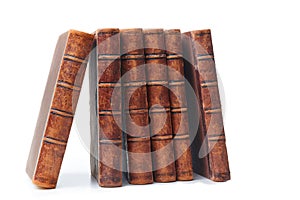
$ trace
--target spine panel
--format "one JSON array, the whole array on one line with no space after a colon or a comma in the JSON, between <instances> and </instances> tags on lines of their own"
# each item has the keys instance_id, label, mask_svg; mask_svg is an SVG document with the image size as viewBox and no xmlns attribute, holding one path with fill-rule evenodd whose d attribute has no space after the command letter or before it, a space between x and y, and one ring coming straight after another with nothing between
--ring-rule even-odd
<instances>
[{"instance_id":1,"label":"spine panel","mask_svg":"<svg viewBox=\"0 0 300 200\"><path fill-rule=\"evenodd\" d=\"M121 128L122 124L121 108L121 84L117 82L120 80L121 72L120 49L120 38L118 29L101 29L96 32L97 38L97 59L98 95L99 129L98 136L99 140L94 142L99 142L98 155L98 169L97 180L100 186L105 187L115 187L122 186L122 132Z\"/></svg>"}]
</instances>

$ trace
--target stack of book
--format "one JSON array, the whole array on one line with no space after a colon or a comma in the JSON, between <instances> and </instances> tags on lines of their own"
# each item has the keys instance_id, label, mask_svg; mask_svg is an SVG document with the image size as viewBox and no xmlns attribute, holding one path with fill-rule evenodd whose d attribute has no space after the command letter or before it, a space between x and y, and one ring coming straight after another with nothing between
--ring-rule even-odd
<instances>
[{"instance_id":1,"label":"stack of book","mask_svg":"<svg viewBox=\"0 0 300 200\"><path fill-rule=\"evenodd\" d=\"M72 30L60 36L54 56L27 164L26 170L35 185L45 188L55 188L67 143L87 63L89 63L90 96L91 158L91 173L102 187L121 187L124 174L130 184L147 184L158 182L188 181L193 180L193 172L218 182L230 180L230 176L225 139L222 114L210 30L201 30L181 33L179 29L164 30L160 29L126 29L109 28L97 30L94 35Z\"/></svg>"}]
</instances>

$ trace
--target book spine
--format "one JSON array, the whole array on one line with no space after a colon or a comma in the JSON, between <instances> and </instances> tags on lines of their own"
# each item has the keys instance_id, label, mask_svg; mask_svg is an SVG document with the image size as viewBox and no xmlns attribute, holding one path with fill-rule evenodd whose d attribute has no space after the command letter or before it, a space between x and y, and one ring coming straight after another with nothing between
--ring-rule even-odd
<instances>
[{"instance_id":1,"label":"book spine","mask_svg":"<svg viewBox=\"0 0 300 200\"><path fill-rule=\"evenodd\" d=\"M143 45L143 34L142 29L127 29L125 30L121 30L121 52L122 77L123 95L124 99L123 103L124 123L124 129L126 133L127 145L126 151L127 151L128 180L130 184L146 184L153 183L151 148L149 124L147 92L146 81L145 59Z\"/></svg>"},{"instance_id":2,"label":"book spine","mask_svg":"<svg viewBox=\"0 0 300 200\"><path fill-rule=\"evenodd\" d=\"M55 188L56 186L60 170L66 147L77 104L86 67L88 56L92 47L93 35L73 30L70 31L62 35L58 41L47 83L33 140L26 170L35 185L45 188Z\"/></svg>"},{"instance_id":3,"label":"book spine","mask_svg":"<svg viewBox=\"0 0 300 200\"><path fill-rule=\"evenodd\" d=\"M184 64L182 56L183 52L182 53L181 33L179 29L173 29L165 31L165 41L167 58L168 74L170 93L171 118L173 131L174 153L176 161L175 163L177 180L192 180L193 178L192 160L190 146L189 128L188 117L188 113L186 95L185 87L184 70Z\"/></svg>"},{"instance_id":4,"label":"book spine","mask_svg":"<svg viewBox=\"0 0 300 200\"><path fill-rule=\"evenodd\" d=\"M200 174L214 181L221 182L226 181L230 179L230 175L226 145L225 140L225 134L224 130L222 112L218 86L217 77L214 59L213 49L210 30L200 30L186 33L187 37L191 37L190 41L190 45L193 58L194 69L191 69L192 73L196 73L192 81L198 97L200 107L199 112L201 113L200 122L201 132L199 137L203 145L206 145L207 155L205 159L200 160L198 159L200 164L195 164L195 172ZM193 152L194 154L198 154L200 152ZM203 161L207 162L203 166Z\"/></svg>"},{"instance_id":5,"label":"book spine","mask_svg":"<svg viewBox=\"0 0 300 200\"><path fill-rule=\"evenodd\" d=\"M96 32L97 40L97 71L98 89L97 93L98 103L98 140L93 141L98 144L98 169L97 180L100 186L105 187L115 187L122 186L122 124L121 111L122 107L121 94L121 84L119 80L121 77L120 44L120 38L119 29L101 29Z\"/></svg>"},{"instance_id":6,"label":"book spine","mask_svg":"<svg viewBox=\"0 0 300 200\"><path fill-rule=\"evenodd\" d=\"M144 40L146 64L147 86L150 120L151 142L153 159L154 179L157 182L167 182L176 181L176 174L173 143L172 138L173 138L170 108L170 100L168 86L168 77L166 64L166 57L164 37L164 31L161 29L150 29L148 30L144 30Z\"/></svg>"}]
</instances>

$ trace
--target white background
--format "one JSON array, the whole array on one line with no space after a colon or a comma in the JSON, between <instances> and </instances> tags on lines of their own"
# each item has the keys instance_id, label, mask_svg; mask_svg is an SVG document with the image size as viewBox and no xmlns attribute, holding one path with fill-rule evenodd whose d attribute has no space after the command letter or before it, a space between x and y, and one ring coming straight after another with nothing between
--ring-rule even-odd
<instances>
[{"instance_id":1,"label":"white background","mask_svg":"<svg viewBox=\"0 0 300 200\"><path fill-rule=\"evenodd\" d=\"M272 198L299 199L299 159L300 149L299 145L300 103L299 88L300 64L299 60L300 48L299 7L295 1L214 1L210 0L196 1L185 0L176 2L159 0L145 1L48 1L19 1L12 0L0 2L0 53L1 57L0 84L1 88L0 109L0 131L1 135L0 144L1 161L0 168L0 195L25 199L62 199L87 198L100 199L149 199L188 199L237 199ZM223 82L226 98L226 114L225 127L232 180L225 183L213 183L198 176L193 182L181 182L140 186L126 185L120 188L100 188L89 174L89 155L80 140L77 132L73 126L56 190L42 190L35 187L25 173L26 162L56 42L59 35L71 28L91 32L104 27L130 28L134 27L153 28L179 28L183 31L211 28L212 32L217 68Z\"/></svg>"}]
</instances>

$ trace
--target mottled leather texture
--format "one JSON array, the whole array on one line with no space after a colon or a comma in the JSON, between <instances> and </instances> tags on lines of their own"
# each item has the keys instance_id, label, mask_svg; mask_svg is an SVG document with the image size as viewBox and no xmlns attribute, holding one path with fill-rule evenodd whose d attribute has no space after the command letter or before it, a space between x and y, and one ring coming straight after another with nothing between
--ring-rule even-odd
<instances>
[{"instance_id":1,"label":"mottled leather texture","mask_svg":"<svg viewBox=\"0 0 300 200\"><path fill-rule=\"evenodd\" d=\"M94 128L92 130L91 153L92 151L91 164L92 174L97 180L99 185L103 187L117 187L122 186L122 117L121 113L122 109L122 89L119 80L121 76L120 43L120 38L119 29L115 28L109 28L107 29L100 29L96 31L95 38L95 52L94 58L90 60L90 67L95 69L90 70L91 83L97 87L90 93L92 103L91 112L91 116L93 123L97 123L97 125L91 124ZM96 81L93 79L97 78Z\"/></svg>"},{"instance_id":2,"label":"mottled leather texture","mask_svg":"<svg viewBox=\"0 0 300 200\"><path fill-rule=\"evenodd\" d=\"M217 182L221 182L230 180L230 175L226 145L222 114L221 104L219 94L217 77L214 58L211 34L211 30L198 30L196 31L186 32L183 42L185 56L190 61L185 61L185 73L187 78L192 85L198 99L199 107L190 101L188 106L191 108L195 108L196 112L200 113L199 130L192 144L193 167L195 172ZM199 158L199 152L201 148L206 150L206 156Z\"/></svg>"},{"instance_id":3,"label":"mottled leather texture","mask_svg":"<svg viewBox=\"0 0 300 200\"><path fill-rule=\"evenodd\" d=\"M84 75L87 62L87 58L92 48L93 35L73 30L70 30L60 36L59 40L58 40L51 67L37 123L27 164L26 170L33 183L40 187L47 188L55 188L57 184L59 174L71 127Z\"/></svg>"}]
</instances>

